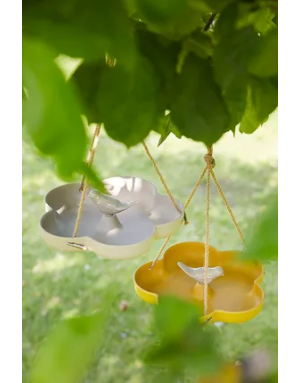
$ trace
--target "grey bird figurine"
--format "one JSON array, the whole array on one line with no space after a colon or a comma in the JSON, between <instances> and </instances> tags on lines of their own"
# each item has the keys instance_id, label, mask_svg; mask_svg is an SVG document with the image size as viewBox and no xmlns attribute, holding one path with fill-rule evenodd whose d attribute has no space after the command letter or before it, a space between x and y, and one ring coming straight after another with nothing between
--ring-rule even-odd
<instances>
[{"instance_id":1,"label":"grey bird figurine","mask_svg":"<svg viewBox=\"0 0 300 383\"><path fill-rule=\"evenodd\" d=\"M114 197L104 194L95 189L92 189L88 195L88 196L97 206L102 213L107 216L111 216L126 210L131 207L135 205L138 201L122 202L120 201Z\"/></svg>"},{"instance_id":2,"label":"grey bird figurine","mask_svg":"<svg viewBox=\"0 0 300 383\"><path fill-rule=\"evenodd\" d=\"M205 274L204 267L194 268L187 266L181 262L177 262L178 266L189 276L201 284L204 284L205 276ZM210 267L208 268L207 277L207 282L208 284L212 282L215 279L219 277L224 275L223 269L219 266L215 267Z\"/></svg>"}]
</instances>

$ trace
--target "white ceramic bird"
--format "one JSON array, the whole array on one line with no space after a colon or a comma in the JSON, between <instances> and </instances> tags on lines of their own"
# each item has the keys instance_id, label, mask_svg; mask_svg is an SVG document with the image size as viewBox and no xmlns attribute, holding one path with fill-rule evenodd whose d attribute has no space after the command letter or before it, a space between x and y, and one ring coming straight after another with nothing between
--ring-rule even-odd
<instances>
[{"instance_id":1,"label":"white ceramic bird","mask_svg":"<svg viewBox=\"0 0 300 383\"><path fill-rule=\"evenodd\" d=\"M188 275L199 283L204 285L205 275L204 267L194 268L187 266L181 262L177 262L178 266ZM224 273L222 267L218 266L216 267L210 267L208 268L207 277L207 282L208 284L212 282L215 279L221 276L224 276Z\"/></svg>"},{"instance_id":2,"label":"white ceramic bird","mask_svg":"<svg viewBox=\"0 0 300 383\"><path fill-rule=\"evenodd\" d=\"M120 201L114 197L104 194L95 189L92 189L88 195L89 198L96 204L99 209L104 215L111 216L120 212L124 211L133 206L137 203L137 201L123 202Z\"/></svg>"}]
</instances>

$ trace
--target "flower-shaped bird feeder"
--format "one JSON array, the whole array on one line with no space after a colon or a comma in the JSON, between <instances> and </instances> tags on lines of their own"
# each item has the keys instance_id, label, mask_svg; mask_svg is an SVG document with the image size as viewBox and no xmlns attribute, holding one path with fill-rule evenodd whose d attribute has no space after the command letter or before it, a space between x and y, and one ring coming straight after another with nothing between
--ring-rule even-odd
<instances>
[{"instance_id":1,"label":"flower-shaped bird feeder","mask_svg":"<svg viewBox=\"0 0 300 383\"><path fill-rule=\"evenodd\" d=\"M180 243L169 248L164 254L163 259L159 260L170 238L167 238L154 261L145 264L138 268L134 276L135 289L140 298L149 303L159 303L159 296L168 294L177 296L195 302L204 307L204 316L201 320L213 322L217 321L231 323L241 323L250 320L256 316L262 308L264 296L263 290L260 286L264 273L262 265L258 262L243 262L237 251L219 251L210 245L209 219L210 203L210 180L213 179L235 226L244 244L245 242L242 232L236 221L232 211L216 178L214 171L215 162L212 155L212 149L208 147L208 152L204 157L206 165L202 173L184 207L186 209L190 202L205 174L207 174L206 193L206 228L205 243L197 242Z\"/></svg>"},{"instance_id":2,"label":"flower-shaped bird feeder","mask_svg":"<svg viewBox=\"0 0 300 383\"><path fill-rule=\"evenodd\" d=\"M46 213L42 218L40 224L43 237L46 243L62 251L71 251L82 250L91 251L104 258L113 259L127 259L137 257L148 252L155 239L169 237L180 227L183 219L186 223L186 218L182 204L174 198L148 149L144 141L143 146L155 169L168 195L158 194L153 184L138 177L113 177L105 180L104 185L106 189L106 193L91 189L84 175L81 184L67 184L51 190L45 197L46 207ZM97 125L94 134L90 149L87 156L87 166L91 166L99 138L101 125Z\"/></svg>"},{"instance_id":3,"label":"flower-shaped bird feeder","mask_svg":"<svg viewBox=\"0 0 300 383\"><path fill-rule=\"evenodd\" d=\"M45 197L46 207L46 213L41 220L41 226L43 237L46 243L62 251L75 251L79 249L95 252L100 257L112 259L127 259L136 257L148 252L154 240L158 238L164 238L172 234L180 227L183 220L183 207L178 200L177 205L181 207L182 214L178 212L170 199L167 195L158 194L154 186L149 182L137 177L113 177L103 181L108 194L103 194L90 188L86 189L87 198L84 199L76 239L73 235L81 199L80 184L68 184L60 186L50 191Z\"/></svg>"},{"instance_id":4,"label":"flower-shaped bird feeder","mask_svg":"<svg viewBox=\"0 0 300 383\"><path fill-rule=\"evenodd\" d=\"M238 251L219 251L210 245L209 249L210 259L210 267L208 271L208 308L207 313L203 320L236 323L242 323L255 317L262 308L264 294L260 284L263 278L263 269L260 263L245 263L238 260ZM156 263L155 267L150 270L151 262L142 265L136 272L134 276L135 289L140 298L149 303L154 304L159 302L159 296L166 295L174 295L198 303L203 307L204 301L204 266L205 244L198 242L187 242L177 244L169 248L165 253L163 258Z\"/></svg>"}]
</instances>

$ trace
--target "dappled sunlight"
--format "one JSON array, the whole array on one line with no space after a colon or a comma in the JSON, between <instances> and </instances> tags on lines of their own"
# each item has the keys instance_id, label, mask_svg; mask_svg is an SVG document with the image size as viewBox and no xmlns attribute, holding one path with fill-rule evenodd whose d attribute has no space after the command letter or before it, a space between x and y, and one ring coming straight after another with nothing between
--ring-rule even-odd
<instances>
[{"instance_id":1,"label":"dappled sunlight","mask_svg":"<svg viewBox=\"0 0 300 383\"><path fill-rule=\"evenodd\" d=\"M78 254L77 254L73 256L66 256L60 253L56 253L56 255L51 259L41 260L37 260L37 262L34 266L32 270L33 275L34 274L47 274L52 273L70 268L83 263L84 262L84 258Z\"/></svg>"},{"instance_id":2,"label":"dappled sunlight","mask_svg":"<svg viewBox=\"0 0 300 383\"><path fill-rule=\"evenodd\" d=\"M63 313L62 318L64 320L74 317L79 314L79 308L77 307L75 308L74 308Z\"/></svg>"},{"instance_id":3,"label":"dappled sunlight","mask_svg":"<svg viewBox=\"0 0 300 383\"><path fill-rule=\"evenodd\" d=\"M43 316L47 315L48 312L53 309L56 308L61 305L61 298L56 296L55 296L51 298L46 302L46 303L43 308L41 313Z\"/></svg>"},{"instance_id":4,"label":"dappled sunlight","mask_svg":"<svg viewBox=\"0 0 300 383\"><path fill-rule=\"evenodd\" d=\"M104 353L99 353L85 381L97 381L104 371L108 382L113 382L117 371L121 371L125 381L129 383L143 382L142 369L138 360L132 360L132 355L149 340L149 325L152 309L137 297L133 287L133 273L140 265L154 259L164 240L156 240L149 253L139 258L126 261L108 261L86 252L62 253L47 247L40 236L39 221L44 212L44 195L52 188L66 183L56 177L54 165L38 156L25 144L23 155L23 314L25 361L25 369L29 365L37 347L47 333L59 320L73 317L79 314L90 312L101 306L104 293L112 281L119 285L120 302L124 299L129 302L127 311L120 311L118 303L113 310L113 315L109 325ZM214 153L217 164L215 172L242 231L246 234L254 225L258 215L267 204L270 191L277 186L277 159L276 152L277 129L268 123L251 136L237 134L234 139L231 132L225 135L215 147ZM184 203L203 168L205 148L203 144L170 136L161 147L156 148L159 137L153 133L147 141L150 150L175 197ZM222 352L232 358L241 351L246 352L261 344L263 337L270 348L276 349L277 293L277 262L267 266L263 287L266 293L265 308L257 318L243 325L222 326ZM127 151L124 145L112 141L102 131L94 163L102 178L114 176L139 176L152 182L159 192L166 193L141 144ZM210 236L211 244L220 250L241 249L242 244L216 188L211 186L211 217ZM205 194L206 182L204 179L186 213L190 224L183 227L172 236L169 245L185 241L203 241L205 237ZM122 358L117 358L116 349Z\"/></svg>"}]
</instances>

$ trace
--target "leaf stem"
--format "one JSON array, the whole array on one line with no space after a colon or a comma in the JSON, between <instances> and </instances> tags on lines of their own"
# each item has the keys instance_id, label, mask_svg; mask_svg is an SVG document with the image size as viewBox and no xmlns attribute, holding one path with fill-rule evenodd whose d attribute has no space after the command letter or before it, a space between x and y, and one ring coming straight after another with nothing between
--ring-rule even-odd
<instances>
[{"instance_id":1,"label":"leaf stem","mask_svg":"<svg viewBox=\"0 0 300 383\"><path fill-rule=\"evenodd\" d=\"M217 14L218 13L212 13L203 30L204 32L208 31L215 18Z\"/></svg>"}]
</instances>

